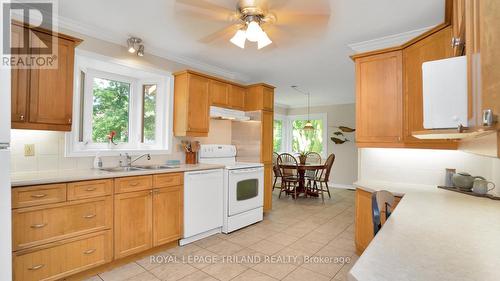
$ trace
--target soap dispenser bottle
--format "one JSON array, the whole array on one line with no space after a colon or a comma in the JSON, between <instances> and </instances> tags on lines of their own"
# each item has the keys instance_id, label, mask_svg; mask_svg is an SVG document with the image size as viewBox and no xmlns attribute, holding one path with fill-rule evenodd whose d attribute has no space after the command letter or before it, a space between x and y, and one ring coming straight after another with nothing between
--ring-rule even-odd
<instances>
[{"instance_id":1,"label":"soap dispenser bottle","mask_svg":"<svg viewBox=\"0 0 500 281\"><path fill-rule=\"evenodd\" d=\"M93 162L94 169L101 169L103 166L102 157L101 159L100 153L97 153L94 159L94 164Z\"/></svg>"}]
</instances>

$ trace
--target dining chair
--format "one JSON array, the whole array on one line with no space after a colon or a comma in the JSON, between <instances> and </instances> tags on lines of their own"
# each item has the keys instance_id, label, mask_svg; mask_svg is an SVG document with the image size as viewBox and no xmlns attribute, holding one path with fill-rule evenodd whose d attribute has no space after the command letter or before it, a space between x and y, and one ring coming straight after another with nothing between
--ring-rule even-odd
<instances>
[{"instance_id":1,"label":"dining chair","mask_svg":"<svg viewBox=\"0 0 500 281\"><path fill-rule=\"evenodd\" d=\"M272 191L278 186L276 186L278 179L281 179L282 179L282 175L278 163L279 154L275 152L273 152L273 169L274 179ZM277 188L281 189L281 185ZM282 180L281 180L281 184L282 184Z\"/></svg>"},{"instance_id":2,"label":"dining chair","mask_svg":"<svg viewBox=\"0 0 500 281\"><path fill-rule=\"evenodd\" d=\"M288 195L293 192L295 200L297 197L297 186L300 180L298 175L299 170L298 163L296 159L292 154L284 153L279 155L277 162L281 173L282 186L278 198L281 198L281 193L285 190L286 194ZM294 168L280 166L283 164L285 164Z\"/></svg>"},{"instance_id":3,"label":"dining chair","mask_svg":"<svg viewBox=\"0 0 500 281\"><path fill-rule=\"evenodd\" d=\"M317 165L321 164L322 160L321 156L319 153L313 152L308 152L306 155L306 164L317 164ZM306 170L305 173L306 180L309 179L315 179L317 176L318 170Z\"/></svg>"},{"instance_id":4,"label":"dining chair","mask_svg":"<svg viewBox=\"0 0 500 281\"><path fill-rule=\"evenodd\" d=\"M328 193L329 198L331 198L331 193L330 193L328 184L331 171L333 164L335 160L335 154L331 153L325 162L322 169L319 171L319 175L314 178L309 180L312 184L308 183L308 189L313 188L313 192L316 192L321 193L322 200L324 203L324 192Z\"/></svg>"},{"instance_id":5,"label":"dining chair","mask_svg":"<svg viewBox=\"0 0 500 281\"><path fill-rule=\"evenodd\" d=\"M385 221L390 217L393 205L394 205L395 198L393 194L384 190L379 191L372 193L372 217L374 229L374 235L376 235L382 226L381 213L385 213Z\"/></svg>"}]
</instances>

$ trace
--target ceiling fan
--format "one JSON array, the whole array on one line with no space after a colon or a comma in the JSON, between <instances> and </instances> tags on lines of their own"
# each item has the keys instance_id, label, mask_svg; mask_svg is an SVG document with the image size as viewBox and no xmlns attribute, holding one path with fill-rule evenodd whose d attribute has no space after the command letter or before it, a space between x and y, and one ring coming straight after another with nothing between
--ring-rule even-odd
<instances>
[{"instance_id":1,"label":"ceiling fan","mask_svg":"<svg viewBox=\"0 0 500 281\"><path fill-rule=\"evenodd\" d=\"M273 43L267 32L273 32L272 37L283 37L279 32L288 31L305 31L304 27L311 29L318 29L328 21L329 14L321 13L303 14L284 9L284 6L292 0L242 0L236 1L236 8L232 10L214 3L207 0L177 0L177 3L196 9L188 12L198 18L215 19L224 21L229 24L222 29L203 38L199 41L203 43L209 43L214 40L229 35L233 35L228 41L241 48L245 48L246 41L257 42L257 48L261 49ZM194 12L197 10L202 11L202 13Z\"/></svg>"}]
</instances>

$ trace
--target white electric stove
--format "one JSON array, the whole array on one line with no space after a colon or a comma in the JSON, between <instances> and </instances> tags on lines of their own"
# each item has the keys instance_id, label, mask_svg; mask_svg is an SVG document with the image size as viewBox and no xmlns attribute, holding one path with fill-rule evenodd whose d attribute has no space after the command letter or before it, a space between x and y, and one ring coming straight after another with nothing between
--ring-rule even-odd
<instances>
[{"instance_id":1,"label":"white electric stove","mask_svg":"<svg viewBox=\"0 0 500 281\"><path fill-rule=\"evenodd\" d=\"M199 154L199 162L209 164L218 164L225 165L224 176L223 225L222 232L228 233L260 221L263 219L263 211L264 171L263 164L259 163L236 162L237 151L235 146L231 145L202 145Z\"/></svg>"}]
</instances>

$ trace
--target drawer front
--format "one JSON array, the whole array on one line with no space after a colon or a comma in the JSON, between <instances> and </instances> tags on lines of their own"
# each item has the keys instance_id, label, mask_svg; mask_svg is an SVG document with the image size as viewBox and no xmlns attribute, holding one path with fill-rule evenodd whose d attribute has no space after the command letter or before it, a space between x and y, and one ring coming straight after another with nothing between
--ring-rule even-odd
<instances>
[{"instance_id":1,"label":"drawer front","mask_svg":"<svg viewBox=\"0 0 500 281\"><path fill-rule=\"evenodd\" d=\"M102 230L111 229L112 225L112 210L113 204L112 197L108 196L103 198L84 200L59 204L54 204L42 207L36 207L14 210L13 213L13 249L18 250L75 236Z\"/></svg>"},{"instance_id":2,"label":"drawer front","mask_svg":"<svg viewBox=\"0 0 500 281\"><path fill-rule=\"evenodd\" d=\"M108 179L104 180L100 180L88 181L69 183L68 185L67 194L68 200L76 200L81 199L98 197L110 195L112 194L113 183L113 179Z\"/></svg>"},{"instance_id":3,"label":"drawer front","mask_svg":"<svg viewBox=\"0 0 500 281\"><path fill-rule=\"evenodd\" d=\"M15 208L34 206L46 204L62 202L66 201L66 184L51 184L49 185L32 186L28 187L12 188L12 207Z\"/></svg>"},{"instance_id":4,"label":"drawer front","mask_svg":"<svg viewBox=\"0 0 500 281\"><path fill-rule=\"evenodd\" d=\"M154 175L153 178L153 185L155 188L159 188L166 187L183 185L183 173L177 173L173 174L166 174Z\"/></svg>"},{"instance_id":5,"label":"drawer front","mask_svg":"<svg viewBox=\"0 0 500 281\"><path fill-rule=\"evenodd\" d=\"M111 231L97 233L46 245L20 253L14 253L13 262L14 274L14 280L19 281L52 280L56 280L88 269L111 261L112 257L112 250Z\"/></svg>"},{"instance_id":6,"label":"drawer front","mask_svg":"<svg viewBox=\"0 0 500 281\"><path fill-rule=\"evenodd\" d=\"M114 186L114 192L117 193L121 193L139 191L145 190L152 189L152 176L136 176L138 177L133 177L119 178L115 179Z\"/></svg>"}]
</instances>

